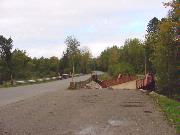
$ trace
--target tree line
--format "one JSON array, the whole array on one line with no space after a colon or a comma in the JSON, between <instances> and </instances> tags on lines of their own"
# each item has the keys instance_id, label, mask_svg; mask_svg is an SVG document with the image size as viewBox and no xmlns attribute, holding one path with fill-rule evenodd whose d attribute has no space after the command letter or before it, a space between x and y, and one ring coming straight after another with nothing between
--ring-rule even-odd
<instances>
[{"instance_id":1,"label":"tree line","mask_svg":"<svg viewBox=\"0 0 180 135\"><path fill-rule=\"evenodd\" d=\"M139 39L135 38L133 39L127 39L122 47L114 46L103 51L100 55L96 60L96 64L98 69L109 73L109 74L113 76L117 76L119 73L124 74L124 73L133 74L143 74L144 72L144 61L145 51L143 43Z\"/></svg>"},{"instance_id":2,"label":"tree line","mask_svg":"<svg viewBox=\"0 0 180 135\"><path fill-rule=\"evenodd\" d=\"M63 55L61 59L57 57L43 58L45 57L37 58L32 58L27 55L26 51L18 49L12 50L13 46L13 40L10 38L5 38L4 36L0 36L0 82L2 85L3 81L10 81L10 79L13 84L13 80L29 79L33 79L47 77L51 77L61 75L65 73L69 74L73 74L73 67L74 69L74 73L82 73L87 74L85 73L90 73L93 67L93 61L92 56L89 49L86 47L80 48L80 43L75 37L71 36L67 37L65 41L66 47L67 45L66 51L63 52Z\"/></svg>"}]
</instances>

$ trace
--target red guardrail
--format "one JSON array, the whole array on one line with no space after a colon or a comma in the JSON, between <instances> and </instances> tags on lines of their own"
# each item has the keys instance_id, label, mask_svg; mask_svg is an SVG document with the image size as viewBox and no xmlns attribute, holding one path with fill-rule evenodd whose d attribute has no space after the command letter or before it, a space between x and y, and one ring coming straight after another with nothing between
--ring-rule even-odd
<instances>
[{"instance_id":1,"label":"red guardrail","mask_svg":"<svg viewBox=\"0 0 180 135\"><path fill-rule=\"evenodd\" d=\"M154 90L155 88L155 84L154 75L149 73L147 74L146 74L144 79L142 79L136 80L136 88L139 89Z\"/></svg>"},{"instance_id":2,"label":"red guardrail","mask_svg":"<svg viewBox=\"0 0 180 135\"><path fill-rule=\"evenodd\" d=\"M122 75L122 77L116 79L106 80L101 82L100 85L104 88L110 87L111 86L120 84L135 80L136 80L136 76L124 75Z\"/></svg>"},{"instance_id":3,"label":"red guardrail","mask_svg":"<svg viewBox=\"0 0 180 135\"><path fill-rule=\"evenodd\" d=\"M144 87L144 79L139 79L141 80L137 80L136 83L136 88L139 89L143 89Z\"/></svg>"}]
</instances>

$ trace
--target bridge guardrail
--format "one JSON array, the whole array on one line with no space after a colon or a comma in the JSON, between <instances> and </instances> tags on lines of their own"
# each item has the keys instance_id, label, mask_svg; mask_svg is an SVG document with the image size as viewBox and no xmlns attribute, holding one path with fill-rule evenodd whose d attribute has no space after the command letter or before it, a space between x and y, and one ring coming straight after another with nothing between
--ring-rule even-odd
<instances>
[{"instance_id":1,"label":"bridge guardrail","mask_svg":"<svg viewBox=\"0 0 180 135\"><path fill-rule=\"evenodd\" d=\"M155 90L155 78L153 74L151 73L147 73L143 79L140 79L136 80L136 88L138 89L151 90Z\"/></svg>"},{"instance_id":2,"label":"bridge guardrail","mask_svg":"<svg viewBox=\"0 0 180 135\"><path fill-rule=\"evenodd\" d=\"M140 80L136 80L136 88L139 89L143 89L144 87L144 79L138 79Z\"/></svg>"},{"instance_id":3,"label":"bridge guardrail","mask_svg":"<svg viewBox=\"0 0 180 135\"><path fill-rule=\"evenodd\" d=\"M116 79L106 80L101 82L100 85L103 87L101 88L106 88L111 86L120 84L135 80L136 80L137 77L136 76L124 75L121 77Z\"/></svg>"}]
</instances>

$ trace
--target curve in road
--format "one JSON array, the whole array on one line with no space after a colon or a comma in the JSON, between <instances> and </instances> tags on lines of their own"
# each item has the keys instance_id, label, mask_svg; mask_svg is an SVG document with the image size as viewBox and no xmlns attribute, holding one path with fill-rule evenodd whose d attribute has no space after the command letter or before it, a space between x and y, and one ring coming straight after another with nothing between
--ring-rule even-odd
<instances>
[{"instance_id":1,"label":"curve in road","mask_svg":"<svg viewBox=\"0 0 180 135\"><path fill-rule=\"evenodd\" d=\"M23 86L7 88L1 88L0 91L0 106L3 106L12 103L32 97L46 92L50 92L59 90L63 90L67 89L71 80L71 78L63 80L62 80L51 82L46 83L38 84ZM85 76L74 77L75 81L80 81L88 79L91 76L89 75L83 75Z\"/></svg>"}]
</instances>

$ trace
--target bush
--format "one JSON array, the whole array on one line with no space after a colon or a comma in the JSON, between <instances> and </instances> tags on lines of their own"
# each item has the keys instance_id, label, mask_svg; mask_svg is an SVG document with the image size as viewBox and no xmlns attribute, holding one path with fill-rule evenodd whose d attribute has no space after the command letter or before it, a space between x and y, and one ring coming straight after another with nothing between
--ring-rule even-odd
<instances>
[{"instance_id":1,"label":"bush","mask_svg":"<svg viewBox=\"0 0 180 135\"><path fill-rule=\"evenodd\" d=\"M112 79L112 75L111 77L108 73L103 73L105 74L100 75L100 80L105 81L103 80L108 80Z\"/></svg>"},{"instance_id":2,"label":"bush","mask_svg":"<svg viewBox=\"0 0 180 135\"><path fill-rule=\"evenodd\" d=\"M120 64L113 65L109 67L108 73L113 76L115 77L116 76L119 74L134 74L135 72L135 71L132 65L127 63L118 63Z\"/></svg>"}]
</instances>

